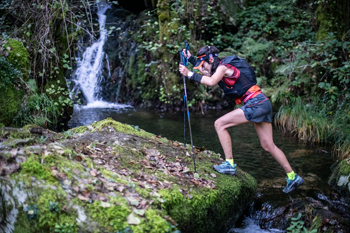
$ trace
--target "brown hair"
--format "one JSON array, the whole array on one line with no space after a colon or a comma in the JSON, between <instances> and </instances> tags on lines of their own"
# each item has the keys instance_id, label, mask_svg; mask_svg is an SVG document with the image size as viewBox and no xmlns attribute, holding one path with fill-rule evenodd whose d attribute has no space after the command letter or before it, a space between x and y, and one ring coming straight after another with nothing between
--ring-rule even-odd
<instances>
[{"instance_id":1,"label":"brown hair","mask_svg":"<svg viewBox=\"0 0 350 233\"><path fill-rule=\"evenodd\" d=\"M203 46L205 47L201 47L197 53L197 56L199 56L207 54L218 54L219 52L219 50L214 46ZM218 66L220 63L221 59L219 57L215 56L214 57L214 62L212 63L212 67L211 74L213 74L216 70Z\"/></svg>"}]
</instances>

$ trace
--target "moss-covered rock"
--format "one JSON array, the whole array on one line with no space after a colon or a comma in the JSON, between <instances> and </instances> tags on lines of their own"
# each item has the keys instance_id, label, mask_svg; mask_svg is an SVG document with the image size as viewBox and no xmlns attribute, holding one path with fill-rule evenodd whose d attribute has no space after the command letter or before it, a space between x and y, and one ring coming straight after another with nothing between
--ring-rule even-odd
<instances>
[{"instance_id":1,"label":"moss-covered rock","mask_svg":"<svg viewBox=\"0 0 350 233\"><path fill-rule=\"evenodd\" d=\"M15 66L16 69L20 70L25 78L28 77L30 67L29 54L27 50L23 45L22 42L14 39L10 38L6 44L5 45L5 46L8 50L8 56L7 58L10 63Z\"/></svg>"},{"instance_id":2,"label":"moss-covered rock","mask_svg":"<svg viewBox=\"0 0 350 233\"><path fill-rule=\"evenodd\" d=\"M0 104L1 108L0 115L0 124L4 124L6 126L10 126L13 122L14 117L16 116L21 107L21 105L23 97L23 91L20 89L12 85L8 85L1 88L0 89L1 94L0 97Z\"/></svg>"},{"instance_id":3,"label":"moss-covered rock","mask_svg":"<svg viewBox=\"0 0 350 233\"><path fill-rule=\"evenodd\" d=\"M30 143L9 147L0 147L0 164L7 164L0 167L0 174L8 177L9 182L1 181L8 207L0 207L8 209L8 219L13 219L2 227L15 232L53 232L57 230L76 232L152 232L157 233L181 231L182 232L225 232L233 225L252 198L256 189L256 181L249 175L239 169L235 177L213 173L212 165L221 162L214 152L195 148L197 173L195 173L190 153L191 147L184 148L180 143L156 136L141 129L108 119L57 134L47 133L38 134L34 126L19 131L29 132ZM23 133L19 139L14 138L15 134L3 133L1 146L13 140L23 140Z\"/></svg>"},{"instance_id":4,"label":"moss-covered rock","mask_svg":"<svg viewBox=\"0 0 350 233\"><path fill-rule=\"evenodd\" d=\"M332 174L330 178L329 179L329 184L341 194L349 204L350 202L350 158L348 158L335 163L332 167Z\"/></svg>"}]
</instances>

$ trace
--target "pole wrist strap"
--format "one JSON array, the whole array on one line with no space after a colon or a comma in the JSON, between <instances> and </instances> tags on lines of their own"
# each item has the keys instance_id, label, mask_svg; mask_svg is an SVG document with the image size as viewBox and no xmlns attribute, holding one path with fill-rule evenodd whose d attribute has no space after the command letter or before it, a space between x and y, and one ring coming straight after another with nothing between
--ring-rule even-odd
<instances>
[{"instance_id":1,"label":"pole wrist strap","mask_svg":"<svg viewBox=\"0 0 350 233\"><path fill-rule=\"evenodd\" d=\"M191 80L193 80L197 82L201 83L201 82L203 75L201 75L197 73L193 73L193 75L190 75L192 76L188 78Z\"/></svg>"},{"instance_id":2,"label":"pole wrist strap","mask_svg":"<svg viewBox=\"0 0 350 233\"><path fill-rule=\"evenodd\" d=\"M192 54L189 59L188 57L188 60L194 67L196 63L196 59Z\"/></svg>"}]
</instances>

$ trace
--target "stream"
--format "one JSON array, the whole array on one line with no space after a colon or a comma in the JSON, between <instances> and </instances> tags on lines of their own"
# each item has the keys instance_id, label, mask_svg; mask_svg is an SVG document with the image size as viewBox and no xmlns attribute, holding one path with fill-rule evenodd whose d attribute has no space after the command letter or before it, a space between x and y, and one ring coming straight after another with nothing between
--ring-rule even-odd
<instances>
[{"instance_id":1,"label":"stream","mask_svg":"<svg viewBox=\"0 0 350 233\"><path fill-rule=\"evenodd\" d=\"M322 231L342 233L349 232L350 207L345 203L341 196L328 185L327 181L331 174L331 167L334 162L330 146L318 145L311 146L285 135L274 127L273 131L275 143L286 155L294 171L305 179L304 184L290 194L286 194L281 191L286 184L284 171L271 155L262 149L253 124L251 123L228 129L232 138L233 154L235 162L239 167L250 174L257 180L258 186L256 195L250 206L246 209L241 217L228 233L249 232L284 232L290 224L289 219L299 213L303 214L304 226L309 227L318 223L317 228L321 227ZM97 15L100 29L100 39L89 38L93 43L85 43L81 39L80 48L76 58L78 64L73 76L66 81L72 81L71 90L78 95L81 91L79 98L85 106L75 106L73 115L68 125L71 128L84 125L110 117L117 121L136 126L149 132L180 142L184 142L184 117L183 112L171 113L140 109L136 110L131 106L118 104L121 84L123 79L123 65L125 61L120 59L135 51L135 44L131 43L123 47L118 39L107 40L106 27L112 25L122 29L115 32L115 38L124 38L124 32L132 29L128 22L126 15L131 14L121 9L108 10L112 6L105 3L99 3ZM214 127L215 120L230 110L209 110L203 115L199 113L191 113L191 123L194 145L220 153L223 158L223 152ZM190 143L189 130L186 121L186 143ZM110 61L116 65L110 67Z\"/></svg>"},{"instance_id":2,"label":"stream","mask_svg":"<svg viewBox=\"0 0 350 233\"><path fill-rule=\"evenodd\" d=\"M342 224L342 218L349 220L349 206L343 202L339 194L328 185L327 181L331 173L330 168L334 162L330 153L331 148L320 145L311 146L285 135L274 127L273 131L275 143L286 155L294 170L305 179L304 184L290 194L285 194L281 191L286 183L284 171L271 155L262 149L253 124L249 123L228 129L231 136L235 162L238 166L252 175L258 181L258 188L256 196L252 203L245 211L243 215L231 229L229 233L248 232L284 232L288 224L287 219L296 213L302 211L310 206L328 220L337 219L337 221L325 226L323 230L327 230L329 226L337 232L348 232ZM100 105L99 108L76 107L69 125L71 128L92 123L110 117L117 121L140 127L148 132L181 142L185 141L183 128L184 117L182 112L174 113L166 113L143 110L135 110L131 106L121 105L117 108ZM214 128L214 121L228 111L221 110L219 111L208 111L203 115L199 113L191 113L191 123L194 145L214 151L224 155ZM186 143L190 143L189 130L186 126Z\"/></svg>"}]
</instances>

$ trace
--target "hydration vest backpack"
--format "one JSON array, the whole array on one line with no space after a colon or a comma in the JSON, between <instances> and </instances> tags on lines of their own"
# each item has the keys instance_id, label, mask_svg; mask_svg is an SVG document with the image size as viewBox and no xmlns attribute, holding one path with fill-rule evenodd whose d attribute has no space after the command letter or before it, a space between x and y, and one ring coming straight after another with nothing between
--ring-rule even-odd
<instances>
[{"instance_id":1,"label":"hydration vest backpack","mask_svg":"<svg viewBox=\"0 0 350 233\"><path fill-rule=\"evenodd\" d=\"M249 88L257 84L256 77L256 75L254 71L250 65L242 58L239 57L235 55L224 58L221 62L222 63L228 64L233 66L237 68L240 72L240 76L237 80L233 86L228 86L222 81L221 81L217 84L223 89L225 96L225 98L234 98L234 99L238 98L242 96L247 92Z\"/></svg>"}]
</instances>

